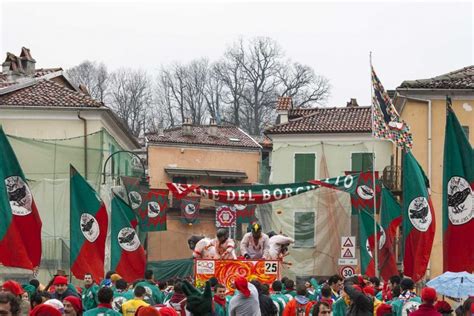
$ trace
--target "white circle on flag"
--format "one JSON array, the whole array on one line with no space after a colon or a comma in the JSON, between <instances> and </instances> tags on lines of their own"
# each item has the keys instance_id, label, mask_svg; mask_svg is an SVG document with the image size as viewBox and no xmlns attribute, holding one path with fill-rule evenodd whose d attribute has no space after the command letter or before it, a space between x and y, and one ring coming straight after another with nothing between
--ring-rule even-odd
<instances>
[{"instance_id":1,"label":"white circle on flag","mask_svg":"<svg viewBox=\"0 0 474 316\"><path fill-rule=\"evenodd\" d=\"M432 217L428 201L425 197L421 196L413 199L410 203L408 209L408 216L410 221L415 228L420 231L425 232L428 230L432 221Z\"/></svg>"},{"instance_id":2,"label":"white circle on flag","mask_svg":"<svg viewBox=\"0 0 474 316\"><path fill-rule=\"evenodd\" d=\"M234 206L237 210L241 211L245 209L246 207L246 205L240 204L235 204Z\"/></svg>"},{"instance_id":3,"label":"white circle on flag","mask_svg":"<svg viewBox=\"0 0 474 316\"><path fill-rule=\"evenodd\" d=\"M378 236L378 239L379 249L380 251L383 247L386 241L386 235L384 229L379 225L380 232L380 236ZM370 249L369 240L366 240L366 247L367 251L371 258L373 255Z\"/></svg>"},{"instance_id":4,"label":"white circle on flag","mask_svg":"<svg viewBox=\"0 0 474 316\"><path fill-rule=\"evenodd\" d=\"M32 196L30 190L28 186L21 177L17 176L11 176L4 179L8 196L9 202L11 209L13 215L22 216L26 216L32 212Z\"/></svg>"},{"instance_id":5,"label":"white circle on flag","mask_svg":"<svg viewBox=\"0 0 474 316\"><path fill-rule=\"evenodd\" d=\"M358 186L357 191L358 196L363 199L365 200L369 200L373 198L373 189L366 185L360 185L362 186Z\"/></svg>"},{"instance_id":6,"label":"white circle on flag","mask_svg":"<svg viewBox=\"0 0 474 316\"><path fill-rule=\"evenodd\" d=\"M153 218L158 217L161 211L159 203L155 201L152 201L148 203L148 216L149 218Z\"/></svg>"},{"instance_id":7,"label":"white circle on flag","mask_svg":"<svg viewBox=\"0 0 474 316\"><path fill-rule=\"evenodd\" d=\"M135 191L131 191L130 193L129 191L129 198L131 205L132 209L137 209L142 203L142 199L141 194Z\"/></svg>"},{"instance_id":8,"label":"white circle on flag","mask_svg":"<svg viewBox=\"0 0 474 316\"><path fill-rule=\"evenodd\" d=\"M196 212L196 208L194 204L190 203L185 206L185 210L186 214L191 215L192 215Z\"/></svg>"},{"instance_id":9,"label":"white circle on flag","mask_svg":"<svg viewBox=\"0 0 474 316\"><path fill-rule=\"evenodd\" d=\"M474 198L472 190L468 181L462 177L454 176L449 180L447 185L448 205L448 215L450 222L454 225L461 225L466 223L470 221L474 216Z\"/></svg>"},{"instance_id":10,"label":"white circle on flag","mask_svg":"<svg viewBox=\"0 0 474 316\"><path fill-rule=\"evenodd\" d=\"M125 227L120 230L117 237L120 247L127 251L135 251L140 246L140 242L138 238L138 236L133 228L129 227Z\"/></svg>"},{"instance_id":11,"label":"white circle on flag","mask_svg":"<svg viewBox=\"0 0 474 316\"><path fill-rule=\"evenodd\" d=\"M100 233L100 230L98 222L95 217L88 213L84 213L81 215L80 222L80 228L82 233L86 239L90 242L94 242L98 237Z\"/></svg>"}]
</instances>

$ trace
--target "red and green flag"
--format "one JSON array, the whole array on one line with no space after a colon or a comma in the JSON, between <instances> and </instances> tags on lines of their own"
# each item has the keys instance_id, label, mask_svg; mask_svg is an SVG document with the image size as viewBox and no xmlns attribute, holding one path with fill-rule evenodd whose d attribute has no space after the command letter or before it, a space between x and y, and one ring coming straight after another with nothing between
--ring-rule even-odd
<instances>
[{"instance_id":1,"label":"red and green flag","mask_svg":"<svg viewBox=\"0 0 474 316\"><path fill-rule=\"evenodd\" d=\"M108 225L108 216L105 205L97 193L92 187L79 173L73 166L70 166L70 251L71 271L74 276L79 279L83 279L85 273L91 273L97 282L104 276L104 267L105 247Z\"/></svg>"},{"instance_id":2,"label":"red and green flag","mask_svg":"<svg viewBox=\"0 0 474 316\"><path fill-rule=\"evenodd\" d=\"M196 194L204 198L227 204L262 204L284 199L316 189L321 186L330 188L350 193L355 190L358 179L358 175L348 175L325 179L315 180L311 180L306 182L282 184L266 185L222 186L205 186L193 184L166 183L175 198L181 199L191 193Z\"/></svg>"},{"instance_id":3,"label":"red and green flag","mask_svg":"<svg viewBox=\"0 0 474 316\"><path fill-rule=\"evenodd\" d=\"M401 206L393 195L388 189L384 187L381 194L381 210L380 215L382 228L385 233L385 240L382 248L380 252L379 260L380 274L384 280L388 280L391 276L399 274L395 254L395 244L396 232L402 221L401 210Z\"/></svg>"},{"instance_id":4,"label":"red and green flag","mask_svg":"<svg viewBox=\"0 0 474 316\"><path fill-rule=\"evenodd\" d=\"M255 221L256 220L255 211L257 206L255 205L235 204L234 206L236 210L237 222L237 224L246 223L251 223Z\"/></svg>"},{"instance_id":5,"label":"red and green flag","mask_svg":"<svg viewBox=\"0 0 474 316\"><path fill-rule=\"evenodd\" d=\"M451 100L447 99L447 117L445 135L444 155L443 190L443 223L444 271L458 272L465 271L471 272L474 271L474 242L472 237L474 230L474 151L455 114L451 107Z\"/></svg>"},{"instance_id":6,"label":"red and green flag","mask_svg":"<svg viewBox=\"0 0 474 316\"><path fill-rule=\"evenodd\" d=\"M200 222L199 218L200 202L200 197L196 197L188 196L187 197L182 199L180 205L181 203L181 219L180 217L181 222L188 224L196 224Z\"/></svg>"},{"instance_id":7,"label":"red and green flag","mask_svg":"<svg viewBox=\"0 0 474 316\"><path fill-rule=\"evenodd\" d=\"M435 216L428 190L429 182L424 172L411 152L404 153L403 162L403 214L402 212L403 224L404 266L404 275L411 277L416 282L423 278L430 258L435 232Z\"/></svg>"},{"instance_id":8,"label":"red and green flag","mask_svg":"<svg viewBox=\"0 0 474 316\"><path fill-rule=\"evenodd\" d=\"M41 238L41 233L42 223L34 200L25 177L14 152L3 130L0 125L0 264L4 266L22 268L32 270L36 269L40 264L42 251Z\"/></svg>"},{"instance_id":9,"label":"red and green flag","mask_svg":"<svg viewBox=\"0 0 474 316\"><path fill-rule=\"evenodd\" d=\"M375 240L374 217L365 210L361 209L358 213L359 223L359 235L360 251L361 269L361 273L371 277L376 275L375 270L374 248ZM380 259L380 250L383 245L385 241L385 235L382 228L377 224L379 228L377 239L379 243L379 252L378 256Z\"/></svg>"},{"instance_id":10,"label":"red and green flag","mask_svg":"<svg viewBox=\"0 0 474 316\"><path fill-rule=\"evenodd\" d=\"M358 178L357 187L355 191L351 193L351 197L352 215L357 215L360 210L365 210L371 214L374 214L374 187L373 185L374 175L377 180L379 175L378 171L373 172L369 171L367 172L354 173L352 172L346 172L346 174L351 174L353 175L358 174ZM380 196L381 188L380 184L376 184L376 206L378 210L380 207Z\"/></svg>"},{"instance_id":11,"label":"red and green flag","mask_svg":"<svg viewBox=\"0 0 474 316\"><path fill-rule=\"evenodd\" d=\"M111 224L111 269L117 273L128 282L143 278L145 272L146 262L146 258L144 249L140 242L136 229L138 222L135 214L128 204L115 194L114 195L111 204L112 209L111 216L113 220Z\"/></svg>"},{"instance_id":12,"label":"red and green flag","mask_svg":"<svg viewBox=\"0 0 474 316\"><path fill-rule=\"evenodd\" d=\"M150 189L145 185L141 183L139 178L129 177L121 177L126 190L129 201L129 204L133 211L138 215L140 232L157 231L163 231L167 229L166 222L166 210L169 205L168 196L169 190Z\"/></svg>"}]
</instances>

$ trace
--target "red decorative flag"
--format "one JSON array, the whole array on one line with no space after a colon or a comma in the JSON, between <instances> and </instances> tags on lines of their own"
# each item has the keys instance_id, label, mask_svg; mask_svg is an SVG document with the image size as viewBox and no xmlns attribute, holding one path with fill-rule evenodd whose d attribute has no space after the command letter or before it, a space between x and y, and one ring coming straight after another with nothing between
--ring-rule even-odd
<instances>
[{"instance_id":1,"label":"red decorative flag","mask_svg":"<svg viewBox=\"0 0 474 316\"><path fill-rule=\"evenodd\" d=\"M404 255L404 275L411 277L416 282L423 278L430 258L435 232L435 216L434 211L428 191L429 183L421 167L410 152L404 154L403 165L403 233Z\"/></svg>"},{"instance_id":2,"label":"red decorative flag","mask_svg":"<svg viewBox=\"0 0 474 316\"><path fill-rule=\"evenodd\" d=\"M41 240L41 233L42 223L34 200L25 177L14 152L0 125L0 264L4 266L21 268L33 270L40 265L42 249Z\"/></svg>"},{"instance_id":3,"label":"red decorative flag","mask_svg":"<svg viewBox=\"0 0 474 316\"><path fill-rule=\"evenodd\" d=\"M370 171L368 172L355 173L359 175L356 189L351 195L352 215L357 215L360 210L364 210L371 214L374 214L373 185L374 173L377 180L379 175L378 171L374 172ZM377 209L381 209L380 208L381 195L380 197L381 188L380 184L376 184L376 205ZM346 174L350 174L354 175L354 172L346 172Z\"/></svg>"},{"instance_id":4,"label":"red decorative flag","mask_svg":"<svg viewBox=\"0 0 474 316\"><path fill-rule=\"evenodd\" d=\"M237 222L237 224L246 223L251 223L255 221L256 219L255 215L256 205L251 205L235 204L234 206L236 210Z\"/></svg>"},{"instance_id":5,"label":"red decorative flag","mask_svg":"<svg viewBox=\"0 0 474 316\"><path fill-rule=\"evenodd\" d=\"M189 196L187 197L182 199L181 202L181 222L189 224L195 224L199 223L200 198L201 197L193 197Z\"/></svg>"},{"instance_id":6,"label":"red decorative flag","mask_svg":"<svg viewBox=\"0 0 474 316\"><path fill-rule=\"evenodd\" d=\"M143 277L145 272L146 262L146 258L144 249L140 242L136 229L137 221L134 213L127 203L118 196L114 194L111 204L112 210L111 218L113 218L111 226L111 270L115 271L128 282L132 282Z\"/></svg>"},{"instance_id":7,"label":"red decorative flag","mask_svg":"<svg viewBox=\"0 0 474 316\"><path fill-rule=\"evenodd\" d=\"M365 210L361 209L358 213L359 223L359 239L360 247L361 269L361 273L371 277L375 276L375 261L373 256L375 240L374 239L374 217ZM384 241L384 236L381 229L380 225L378 225L379 229L379 235L377 236L379 243L379 250Z\"/></svg>"},{"instance_id":8,"label":"red decorative flag","mask_svg":"<svg viewBox=\"0 0 474 316\"><path fill-rule=\"evenodd\" d=\"M236 221L237 217L235 208L233 206L227 205L221 205L216 207L216 227L220 228L221 227L227 228L228 227L235 227L236 225Z\"/></svg>"},{"instance_id":9,"label":"red decorative flag","mask_svg":"<svg viewBox=\"0 0 474 316\"><path fill-rule=\"evenodd\" d=\"M401 206L392 194L387 188L382 188L381 209L380 215L381 217L381 225L384 232L384 237L385 239L382 247L380 251L379 264L380 274L386 282L391 276L399 274L395 255L395 242L396 232L402 221L401 210Z\"/></svg>"},{"instance_id":10,"label":"red decorative flag","mask_svg":"<svg viewBox=\"0 0 474 316\"><path fill-rule=\"evenodd\" d=\"M466 271L470 272L474 271L474 243L473 239L474 225L474 151L455 114L451 107L451 101L448 97L447 104L447 117L445 135L444 155L443 194L443 223L444 271L459 272Z\"/></svg>"},{"instance_id":11,"label":"red decorative flag","mask_svg":"<svg viewBox=\"0 0 474 316\"><path fill-rule=\"evenodd\" d=\"M71 272L77 278L82 280L85 273L91 273L97 282L104 276L104 267L105 247L108 225L108 216L105 205L96 192L90 185L78 172L72 165L70 171L70 244Z\"/></svg>"}]
</instances>

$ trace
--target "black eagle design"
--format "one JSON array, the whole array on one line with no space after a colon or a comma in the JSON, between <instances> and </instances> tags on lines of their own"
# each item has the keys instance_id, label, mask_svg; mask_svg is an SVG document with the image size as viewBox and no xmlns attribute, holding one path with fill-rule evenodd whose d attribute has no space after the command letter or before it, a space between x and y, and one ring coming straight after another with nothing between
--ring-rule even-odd
<instances>
[{"instance_id":1,"label":"black eagle design","mask_svg":"<svg viewBox=\"0 0 474 316\"><path fill-rule=\"evenodd\" d=\"M18 205L23 206L23 203L21 202L26 196L26 186L23 186L18 188L13 191L10 191L8 192L9 200L12 201L16 202Z\"/></svg>"},{"instance_id":2,"label":"black eagle design","mask_svg":"<svg viewBox=\"0 0 474 316\"><path fill-rule=\"evenodd\" d=\"M428 206L424 206L423 208L417 210L415 209L410 209L410 218L413 219L421 219L421 223L425 223L427 222L427 218L426 218L428 214L429 208Z\"/></svg>"},{"instance_id":3,"label":"black eagle design","mask_svg":"<svg viewBox=\"0 0 474 316\"><path fill-rule=\"evenodd\" d=\"M449 207L453 207L454 209L453 213L458 214L465 210L460 206L466 201L466 200L470 193L470 189L471 188L467 187L463 190L458 191L452 195L448 195L448 205Z\"/></svg>"},{"instance_id":4,"label":"black eagle design","mask_svg":"<svg viewBox=\"0 0 474 316\"><path fill-rule=\"evenodd\" d=\"M81 223L81 227L83 232L87 232L91 231L94 221L94 219L92 218L90 219L85 223Z\"/></svg>"},{"instance_id":5,"label":"black eagle design","mask_svg":"<svg viewBox=\"0 0 474 316\"><path fill-rule=\"evenodd\" d=\"M363 186L361 186L361 190L367 195L372 196L373 193L372 190L370 190Z\"/></svg>"},{"instance_id":6,"label":"black eagle design","mask_svg":"<svg viewBox=\"0 0 474 316\"><path fill-rule=\"evenodd\" d=\"M136 204L140 204L141 202L136 196L135 194L130 194L130 199L132 203Z\"/></svg>"},{"instance_id":7,"label":"black eagle design","mask_svg":"<svg viewBox=\"0 0 474 316\"><path fill-rule=\"evenodd\" d=\"M123 237L119 237L119 242L122 243L129 243L134 240L135 235L135 231L132 231L130 234L126 235Z\"/></svg>"},{"instance_id":8,"label":"black eagle design","mask_svg":"<svg viewBox=\"0 0 474 316\"><path fill-rule=\"evenodd\" d=\"M159 214L160 212L159 208L155 207L154 204L149 204L149 209L152 213Z\"/></svg>"}]
</instances>

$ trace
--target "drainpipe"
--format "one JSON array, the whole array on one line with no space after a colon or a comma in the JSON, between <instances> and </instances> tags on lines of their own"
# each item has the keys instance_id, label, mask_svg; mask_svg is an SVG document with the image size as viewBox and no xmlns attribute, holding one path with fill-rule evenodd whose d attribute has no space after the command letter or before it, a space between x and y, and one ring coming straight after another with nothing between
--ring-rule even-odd
<instances>
[{"instance_id":1,"label":"drainpipe","mask_svg":"<svg viewBox=\"0 0 474 316\"><path fill-rule=\"evenodd\" d=\"M88 177L88 159L87 150L88 146L87 141L87 120L80 115L80 111L78 111L77 116L79 119L83 121L84 145L84 169L85 177L86 181Z\"/></svg>"},{"instance_id":2,"label":"drainpipe","mask_svg":"<svg viewBox=\"0 0 474 316\"><path fill-rule=\"evenodd\" d=\"M430 183L430 187L431 185L432 167L432 105L431 101L432 100L419 98L411 97L401 95L399 96L408 100L422 102L423 102L427 103L428 109L428 136L427 140L428 150L428 179ZM429 261L426 274L428 278L429 280L431 276L431 261Z\"/></svg>"}]
</instances>

